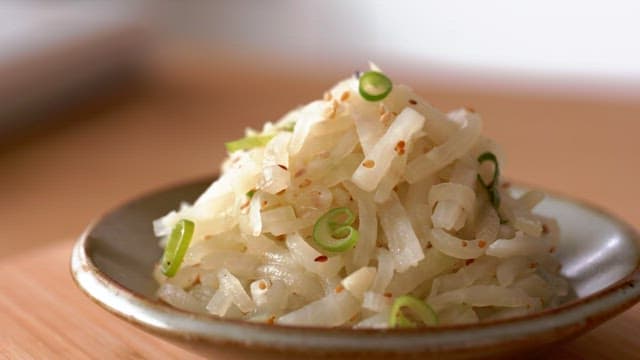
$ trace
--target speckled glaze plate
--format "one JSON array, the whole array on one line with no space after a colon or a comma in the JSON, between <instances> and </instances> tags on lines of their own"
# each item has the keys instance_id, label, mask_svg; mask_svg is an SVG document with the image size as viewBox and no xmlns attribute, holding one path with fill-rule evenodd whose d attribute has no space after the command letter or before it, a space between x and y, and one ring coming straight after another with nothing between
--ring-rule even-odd
<instances>
[{"instance_id":1,"label":"speckled glaze plate","mask_svg":"<svg viewBox=\"0 0 640 360\"><path fill-rule=\"evenodd\" d=\"M635 304L640 298L640 237L636 231L611 215L590 205L558 195L549 195L537 208L537 212L558 218L563 238L556 254L562 263L562 271L573 286L576 298L558 307L529 316L481 324L410 330L363 330L287 327L248 323L183 312L158 301L154 295L157 286L152 277L152 269L162 253L152 232L151 221L175 208L182 201L193 201L213 179L205 179L157 191L125 204L109 213L90 226L76 243L71 258L71 272L78 286L99 305L118 316L146 330L205 355L223 355L227 358L279 358L301 356L308 358L417 358L431 355L440 358L496 357L529 354L585 332Z\"/></svg>"}]
</instances>

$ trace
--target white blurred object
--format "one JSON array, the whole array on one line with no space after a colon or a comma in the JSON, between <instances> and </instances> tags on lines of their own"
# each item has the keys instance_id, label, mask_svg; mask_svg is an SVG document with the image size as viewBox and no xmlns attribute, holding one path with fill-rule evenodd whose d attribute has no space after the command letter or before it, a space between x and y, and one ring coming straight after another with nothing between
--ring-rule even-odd
<instances>
[{"instance_id":1,"label":"white blurred object","mask_svg":"<svg viewBox=\"0 0 640 360\"><path fill-rule=\"evenodd\" d=\"M0 9L0 135L19 125L16 115L40 109L46 109L75 95L97 89L103 84L111 83L140 64L147 50L148 34L144 11L141 3L78 1L66 2L15 1L1 1Z\"/></svg>"},{"instance_id":2,"label":"white blurred object","mask_svg":"<svg viewBox=\"0 0 640 360\"><path fill-rule=\"evenodd\" d=\"M180 31L198 35L216 49L239 53L249 58L259 58L261 68L270 64L288 71L305 71L318 66L363 67L370 59L395 76L402 72L407 76L424 75L424 81L439 86L465 88L473 87L482 90L512 90L561 95L584 95L616 99L622 97L640 97L640 42L637 38L640 33L640 1L628 0L591 1L567 0L510 1L506 0L475 0L425 1L403 0L340 0L310 1L286 0L264 2L247 0L180 3L170 14Z\"/></svg>"},{"instance_id":3,"label":"white blurred object","mask_svg":"<svg viewBox=\"0 0 640 360\"><path fill-rule=\"evenodd\" d=\"M640 42L636 41L640 30L638 19L640 11L640 2L631 0L586 1L580 0L547 0L525 1L486 0L482 1L454 0L452 1L404 2L404 14L397 12L397 2L376 1L376 5L365 9L374 24L372 36L378 44L393 42L400 54L458 66L470 66L479 68L529 72L538 74L615 77L624 78L632 77L640 82ZM403 27L393 26L403 22Z\"/></svg>"}]
</instances>

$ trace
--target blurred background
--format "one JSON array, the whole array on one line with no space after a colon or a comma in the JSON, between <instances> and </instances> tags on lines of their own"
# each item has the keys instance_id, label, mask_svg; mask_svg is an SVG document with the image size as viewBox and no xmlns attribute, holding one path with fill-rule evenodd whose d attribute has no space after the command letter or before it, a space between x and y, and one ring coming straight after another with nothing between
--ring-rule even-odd
<instances>
[{"instance_id":1,"label":"blurred background","mask_svg":"<svg viewBox=\"0 0 640 360\"><path fill-rule=\"evenodd\" d=\"M615 0L586 2L582 1L353 1L16 1L0 1L0 241L3 257L51 244L69 244L94 219L124 201L155 188L216 173L225 154L224 141L242 136L245 126L259 127L264 121L275 120L290 109L320 97L325 89L373 60L395 81L410 85L443 111L469 105L483 115L487 133L505 146L509 161L504 170L508 178L581 198L600 205L640 228L639 196L640 154L640 21L640 2Z\"/></svg>"}]
</instances>

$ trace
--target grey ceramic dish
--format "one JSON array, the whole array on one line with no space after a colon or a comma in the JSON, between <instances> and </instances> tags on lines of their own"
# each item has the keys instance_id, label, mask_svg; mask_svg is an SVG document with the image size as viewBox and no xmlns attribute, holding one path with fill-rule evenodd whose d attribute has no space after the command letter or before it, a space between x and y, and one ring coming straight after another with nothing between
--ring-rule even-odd
<instances>
[{"instance_id":1,"label":"grey ceramic dish","mask_svg":"<svg viewBox=\"0 0 640 360\"><path fill-rule=\"evenodd\" d=\"M537 208L540 213L556 217L560 222L563 238L557 254L563 265L563 272L574 288L577 298L559 307L530 316L489 323L424 330L361 330L285 327L219 319L203 315L190 314L170 307L154 298L156 285L151 276L153 266L162 254L152 233L151 221L176 207L179 202L194 200L212 180L208 179L162 190L140 198L114 210L89 227L74 247L71 262L72 275L80 288L97 303L114 314L144 329L203 354L224 354L225 358L236 356L241 357L266 358L301 355L307 358L409 358L435 355L439 358L461 358L520 354L539 350L558 342L577 336L630 307L640 299L640 236L630 227L608 214L589 205L560 196L550 196Z\"/></svg>"}]
</instances>

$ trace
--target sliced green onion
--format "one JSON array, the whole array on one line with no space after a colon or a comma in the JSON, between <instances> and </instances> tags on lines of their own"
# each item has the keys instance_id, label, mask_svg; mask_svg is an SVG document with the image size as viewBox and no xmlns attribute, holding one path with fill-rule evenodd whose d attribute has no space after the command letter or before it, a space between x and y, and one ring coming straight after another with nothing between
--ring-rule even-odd
<instances>
[{"instance_id":1,"label":"sliced green onion","mask_svg":"<svg viewBox=\"0 0 640 360\"><path fill-rule=\"evenodd\" d=\"M425 302L419 299L409 295L404 295L395 299L392 305L389 318L389 326L392 328L413 328L425 326L434 326L438 324L438 317L434 310ZM408 313L409 317L404 314Z\"/></svg>"},{"instance_id":2,"label":"sliced green onion","mask_svg":"<svg viewBox=\"0 0 640 360\"><path fill-rule=\"evenodd\" d=\"M248 136L241 139L230 142L225 143L226 149L230 152L234 152L240 150L246 150L258 147L263 147L274 137L273 133L268 135L258 135Z\"/></svg>"},{"instance_id":3,"label":"sliced green onion","mask_svg":"<svg viewBox=\"0 0 640 360\"><path fill-rule=\"evenodd\" d=\"M374 71L369 71L361 74L359 81L359 94L365 99L369 101L379 101L385 98L392 90L392 83L390 79L380 72Z\"/></svg>"},{"instance_id":4,"label":"sliced green onion","mask_svg":"<svg viewBox=\"0 0 640 360\"><path fill-rule=\"evenodd\" d=\"M256 191L257 190L253 189L249 191L246 194L247 197L252 198Z\"/></svg>"},{"instance_id":5,"label":"sliced green onion","mask_svg":"<svg viewBox=\"0 0 640 360\"><path fill-rule=\"evenodd\" d=\"M496 186L500 174L499 169L497 158L492 152L484 152L478 157L477 161L481 164L486 161L490 161L494 163L494 171L492 179L488 184L485 184L482 178L479 177L480 182L487 188Z\"/></svg>"},{"instance_id":6,"label":"sliced green onion","mask_svg":"<svg viewBox=\"0 0 640 360\"><path fill-rule=\"evenodd\" d=\"M293 132L295 128L296 122L294 121L282 126L281 129L282 131Z\"/></svg>"},{"instance_id":7,"label":"sliced green onion","mask_svg":"<svg viewBox=\"0 0 640 360\"><path fill-rule=\"evenodd\" d=\"M495 209L498 210L500 205L500 196L498 188L499 182L499 177L500 173L497 158L492 152L484 152L478 157L477 161L481 164L486 161L490 161L494 163L494 171L493 176L491 180L487 185L481 177L478 173L477 177L480 182L486 189L488 193L490 201Z\"/></svg>"},{"instance_id":8,"label":"sliced green onion","mask_svg":"<svg viewBox=\"0 0 640 360\"><path fill-rule=\"evenodd\" d=\"M180 267L193 235L195 225L191 220L182 219L176 223L171 233L163 254L161 268L163 274L168 277L173 277Z\"/></svg>"},{"instance_id":9,"label":"sliced green onion","mask_svg":"<svg viewBox=\"0 0 640 360\"><path fill-rule=\"evenodd\" d=\"M501 200L499 191L498 191L497 187L489 187L491 188L487 188L489 199L491 203L496 210L498 210L500 205Z\"/></svg>"},{"instance_id":10,"label":"sliced green onion","mask_svg":"<svg viewBox=\"0 0 640 360\"><path fill-rule=\"evenodd\" d=\"M343 252L353 247L359 239L359 232L351 226L355 220L355 216L349 208L342 207L330 210L318 219L314 226L313 233L313 238L316 244L324 250L331 252Z\"/></svg>"}]
</instances>

